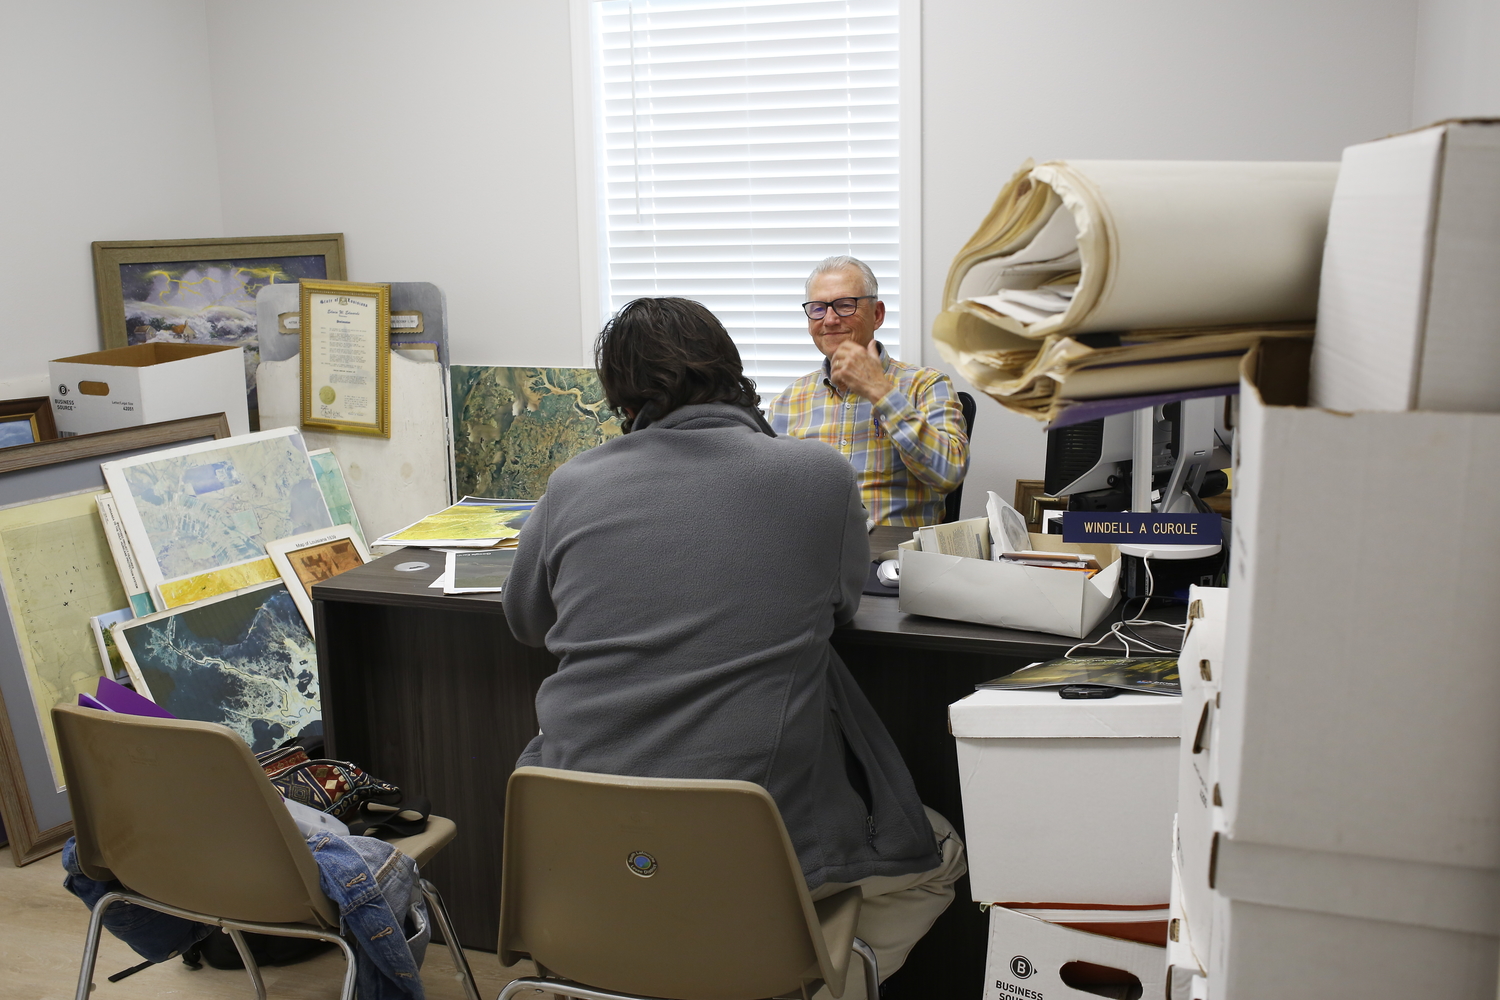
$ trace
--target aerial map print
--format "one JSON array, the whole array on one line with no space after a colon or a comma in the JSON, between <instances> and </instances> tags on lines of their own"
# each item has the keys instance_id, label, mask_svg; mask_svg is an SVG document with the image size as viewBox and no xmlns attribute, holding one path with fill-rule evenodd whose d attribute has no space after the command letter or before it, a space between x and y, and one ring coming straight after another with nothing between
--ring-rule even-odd
<instances>
[{"instance_id":1,"label":"aerial map print","mask_svg":"<svg viewBox=\"0 0 1500 1000\"><path fill-rule=\"evenodd\" d=\"M536 500L544 494L551 472L570 458L622 433L621 426L606 401L594 368L526 368L453 365L451 371L454 418L456 490L459 495Z\"/></svg>"},{"instance_id":2,"label":"aerial map print","mask_svg":"<svg viewBox=\"0 0 1500 1000\"><path fill-rule=\"evenodd\" d=\"M126 601L94 502L95 489L83 493L0 510L0 581L14 627L34 709L45 740L56 786L62 788L62 770L50 713L55 704L75 701L79 693L93 694L103 666L93 640L89 618L119 609Z\"/></svg>"},{"instance_id":3,"label":"aerial map print","mask_svg":"<svg viewBox=\"0 0 1500 1000\"><path fill-rule=\"evenodd\" d=\"M285 585L279 582L114 626L116 641L138 690L179 718L223 724L239 733L256 753L268 749L314 725L308 735L321 732L321 713L314 642Z\"/></svg>"},{"instance_id":4,"label":"aerial map print","mask_svg":"<svg viewBox=\"0 0 1500 1000\"><path fill-rule=\"evenodd\" d=\"M149 455L103 465L133 546L149 583L159 583L266 556L266 542L333 525L299 431L284 428Z\"/></svg>"}]
</instances>

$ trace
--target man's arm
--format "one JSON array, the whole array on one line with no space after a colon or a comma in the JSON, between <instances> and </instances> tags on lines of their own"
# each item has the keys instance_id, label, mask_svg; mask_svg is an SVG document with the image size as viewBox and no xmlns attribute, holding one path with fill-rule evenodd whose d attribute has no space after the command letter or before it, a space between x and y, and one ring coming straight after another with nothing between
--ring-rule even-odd
<instances>
[{"instance_id":1,"label":"man's arm","mask_svg":"<svg viewBox=\"0 0 1500 1000\"><path fill-rule=\"evenodd\" d=\"M934 372L921 376L915 383L911 399L895 387L873 402L872 406L908 471L925 484L942 493L950 493L962 483L967 471L969 445L963 413L951 380L943 373Z\"/></svg>"},{"instance_id":2,"label":"man's arm","mask_svg":"<svg viewBox=\"0 0 1500 1000\"><path fill-rule=\"evenodd\" d=\"M525 645L540 647L544 645L547 633L556 622L557 614L551 595L551 579L545 563L547 502L545 495L534 508L521 532L515 559L502 591L502 604L507 622L515 638Z\"/></svg>"},{"instance_id":3,"label":"man's arm","mask_svg":"<svg viewBox=\"0 0 1500 1000\"><path fill-rule=\"evenodd\" d=\"M831 360L831 376L834 383L869 400L907 470L920 481L939 492L950 493L961 484L967 471L968 439L961 407L950 379L945 374L929 371L914 382L912 398L908 398L884 372L874 341L862 348L849 342L840 346Z\"/></svg>"},{"instance_id":4,"label":"man's arm","mask_svg":"<svg viewBox=\"0 0 1500 1000\"><path fill-rule=\"evenodd\" d=\"M840 591L834 610L835 625L842 625L852 620L858 610L870 563L870 553L866 510L863 505L858 485L851 476L848 507L845 518L844 536L841 548Z\"/></svg>"}]
</instances>

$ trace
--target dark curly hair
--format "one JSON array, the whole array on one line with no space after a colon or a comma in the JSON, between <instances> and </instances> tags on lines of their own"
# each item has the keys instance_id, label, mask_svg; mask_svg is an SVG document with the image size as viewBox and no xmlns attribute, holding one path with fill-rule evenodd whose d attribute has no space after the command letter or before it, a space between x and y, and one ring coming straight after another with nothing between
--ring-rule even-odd
<instances>
[{"instance_id":1,"label":"dark curly hair","mask_svg":"<svg viewBox=\"0 0 1500 1000\"><path fill-rule=\"evenodd\" d=\"M619 414L628 409L654 420L682 406L712 402L726 402L754 408L760 402L754 382L744 374L739 351L719 320L702 303L682 298L640 298L627 303L605 325L595 342L595 364L609 405Z\"/></svg>"}]
</instances>

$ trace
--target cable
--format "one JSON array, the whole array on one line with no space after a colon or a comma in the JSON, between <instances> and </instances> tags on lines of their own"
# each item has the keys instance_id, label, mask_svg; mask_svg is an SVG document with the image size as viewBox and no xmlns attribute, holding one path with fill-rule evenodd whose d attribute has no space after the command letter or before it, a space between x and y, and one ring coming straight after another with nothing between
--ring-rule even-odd
<instances>
[{"instance_id":1,"label":"cable","mask_svg":"<svg viewBox=\"0 0 1500 1000\"><path fill-rule=\"evenodd\" d=\"M1120 617L1100 639L1093 642L1081 642L1068 649L1064 654L1064 658L1071 658L1076 650L1102 645L1113 637L1125 646L1125 657L1130 657L1132 640L1146 652L1167 655L1174 655L1180 652L1180 647L1173 649L1145 638L1134 632L1130 626L1158 626L1185 633L1187 626L1139 617L1144 615L1154 594L1155 583L1149 556L1143 556L1142 560L1147 579L1146 593L1133 598L1127 598L1121 603ZM1138 598L1143 602L1135 618L1127 618L1127 610L1130 603Z\"/></svg>"}]
</instances>

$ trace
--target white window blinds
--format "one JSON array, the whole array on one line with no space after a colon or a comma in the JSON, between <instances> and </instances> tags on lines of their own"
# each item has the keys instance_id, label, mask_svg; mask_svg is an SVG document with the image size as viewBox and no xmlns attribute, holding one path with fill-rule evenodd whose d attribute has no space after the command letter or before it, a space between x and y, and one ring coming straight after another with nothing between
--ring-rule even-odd
<instances>
[{"instance_id":1,"label":"white window blinds","mask_svg":"<svg viewBox=\"0 0 1500 1000\"><path fill-rule=\"evenodd\" d=\"M592 5L603 235L609 312L640 296L683 296L701 301L725 323L765 401L822 361L807 332L802 285L813 264L832 254L851 254L871 264L889 312L878 339L900 357L898 0L739 0L600 0Z\"/></svg>"}]
</instances>

